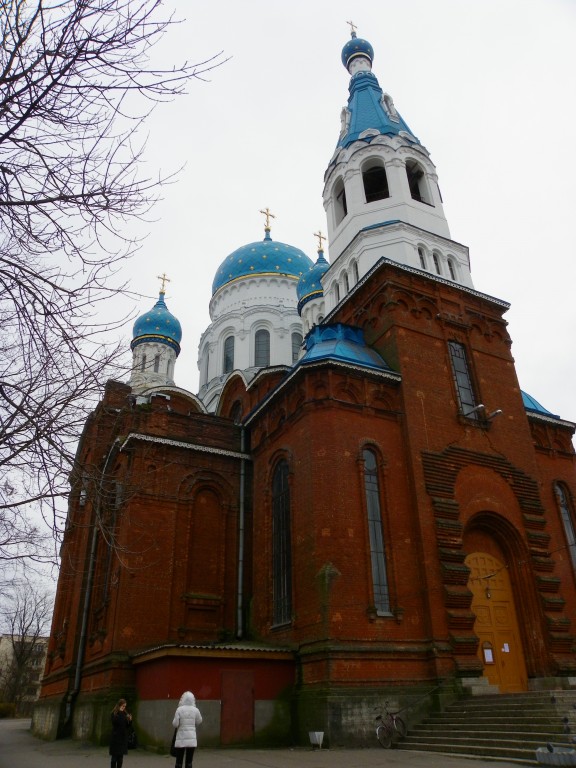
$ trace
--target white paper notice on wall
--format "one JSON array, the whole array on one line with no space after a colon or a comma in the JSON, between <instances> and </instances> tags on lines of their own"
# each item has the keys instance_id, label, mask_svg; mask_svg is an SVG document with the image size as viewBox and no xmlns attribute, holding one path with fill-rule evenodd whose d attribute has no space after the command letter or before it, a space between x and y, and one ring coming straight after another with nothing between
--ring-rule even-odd
<instances>
[{"instance_id":1,"label":"white paper notice on wall","mask_svg":"<svg viewBox=\"0 0 576 768\"><path fill-rule=\"evenodd\" d=\"M502 648L502 652L504 653L508 653L510 652L509 645L508 643L504 643Z\"/></svg>"}]
</instances>

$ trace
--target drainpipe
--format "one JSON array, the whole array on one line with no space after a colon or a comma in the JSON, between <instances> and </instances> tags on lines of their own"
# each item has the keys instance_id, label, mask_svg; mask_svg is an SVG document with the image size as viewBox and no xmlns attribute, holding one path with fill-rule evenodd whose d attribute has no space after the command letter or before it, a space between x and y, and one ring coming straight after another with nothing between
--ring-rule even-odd
<instances>
[{"instance_id":1,"label":"drainpipe","mask_svg":"<svg viewBox=\"0 0 576 768\"><path fill-rule=\"evenodd\" d=\"M245 494L245 485L246 463L245 458L241 458L240 463L239 509L238 540L238 572L237 576L238 580L237 593L237 638L243 638L243 580L244 560ZM245 429L241 426L240 441L240 451L244 455L245 447Z\"/></svg>"},{"instance_id":2,"label":"drainpipe","mask_svg":"<svg viewBox=\"0 0 576 768\"><path fill-rule=\"evenodd\" d=\"M81 626L73 689L69 692L66 699L65 726L71 721L75 699L79 693L86 647L89 613L95 568L99 528L97 521L101 508L102 488L106 471L113 454L118 447L119 442L116 438L108 453L102 471L96 495L96 512L92 534L86 587L82 612Z\"/></svg>"}]
</instances>

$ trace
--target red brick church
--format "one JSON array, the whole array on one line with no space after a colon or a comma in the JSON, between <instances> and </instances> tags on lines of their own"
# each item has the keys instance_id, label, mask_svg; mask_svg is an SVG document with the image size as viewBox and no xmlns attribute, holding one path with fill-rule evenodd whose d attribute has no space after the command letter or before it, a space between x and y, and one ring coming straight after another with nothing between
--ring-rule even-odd
<instances>
[{"instance_id":1,"label":"red brick church","mask_svg":"<svg viewBox=\"0 0 576 768\"><path fill-rule=\"evenodd\" d=\"M216 269L210 305L210 323L199 343L200 389L195 395L174 383L182 327L166 306L163 283L158 302L135 322L132 344L133 368L129 383L109 381L103 398L86 423L77 453L45 679L33 723L34 731L50 739L67 732L78 738L103 739L112 702L123 695L136 715L141 742L162 747L169 741L173 711L184 688L194 690L203 714L202 745L308 743L308 731L323 731L328 744L361 744L375 704L389 698L416 717L432 705L470 691L514 692L575 685L576 546L574 424L554 415L521 390L514 367L504 301L474 290L467 247L451 239L432 161L372 72L373 48L353 33L341 55L350 76L348 105L342 110L339 141L325 173L324 192L329 248L325 256L322 233L315 262L297 248L273 239L270 212L265 209L265 238L238 248Z\"/></svg>"}]
</instances>

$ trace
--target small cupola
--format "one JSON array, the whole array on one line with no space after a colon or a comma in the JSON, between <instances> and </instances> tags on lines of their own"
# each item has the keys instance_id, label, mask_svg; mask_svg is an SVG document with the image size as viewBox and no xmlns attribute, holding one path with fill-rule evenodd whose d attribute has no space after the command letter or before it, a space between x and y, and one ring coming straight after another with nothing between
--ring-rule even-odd
<instances>
[{"instance_id":1,"label":"small cupola","mask_svg":"<svg viewBox=\"0 0 576 768\"><path fill-rule=\"evenodd\" d=\"M165 284L169 281L165 274L160 279L162 283L158 300L153 307L138 318L134 324L131 345L133 360L130 384L134 392L140 392L153 387L174 385L174 370L176 358L180 355L182 332L180 321L168 310L165 300Z\"/></svg>"}]
</instances>

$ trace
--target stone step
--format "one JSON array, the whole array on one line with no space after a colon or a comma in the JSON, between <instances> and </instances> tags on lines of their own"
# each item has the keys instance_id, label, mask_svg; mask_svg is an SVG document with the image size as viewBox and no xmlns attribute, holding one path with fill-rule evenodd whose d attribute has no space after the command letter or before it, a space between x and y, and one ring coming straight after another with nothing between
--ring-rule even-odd
<instances>
[{"instance_id":1,"label":"stone step","mask_svg":"<svg viewBox=\"0 0 576 768\"><path fill-rule=\"evenodd\" d=\"M530 765L536 765L535 749L526 749L510 747L511 746L492 747L488 753L484 746L468 747L462 746L461 748L456 745L444 744L424 743L417 745L412 745L408 743L399 743L396 747L403 750L431 752L453 756L458 755L470 758L481 758L493 760L503 760L516 763Z\"/></svg>"},{"instance_id":2,"label":"stone step","mask_svg":"<svg viewBox=\"0 0 576 768\"><path fill-rule=\"evenodd\" d=\"M405 750L428 751L450 755L458 755L536 765L536 749L550 742L571 745L570 726L576 731L576 692L538 693L498 695L488 694L473 698L465 698L450 706L443 713L434 713L418 724L412 725L406 739L397 739L395 743L398 748Z\"/></svg>"},{"instance_id":3,"label":"stone step","mask_svg":"<svg viewBox=\"0 0 576 768\"><path fill-rule=\"evenodd\" d=\"M519 727L515 725L506 727L506 725L480 727L475 724L472 728L468 727L453 728L449 726L443 725L439 727L431 727L425 724L420 724L410 730L410 735L434 734L443 735L448 737L452 734L460 735L463 734L472 734L484 737L488 734L494 734L494 737L504 735L509 739L513 733L519 737L530 737L533 733L538 739L546 741L552 737L557 738L566 736L568 739L570 735L565 733L562 727L534 729L527 726L523 727Z\"/></svg>"},{"instance_id":4,"label":"stone step","mask_svg":"<svg viewBox=\"0 0 576 768\"><path fill-rule=\"evenodd\" d=\"M549 742L560 743L557 733L553 740L550 733L536 734L528 739L525 734L513 733L507 734L504 739L491 736L487 734L480 735L473 733L462 736L446 734L437 734L431 733L421 734L412 731L406 738L401 740L402 745L419 743L440 744L450 743L454 746L470 746L497 747L509 745L516 748L529 747L533 749L545 745Z\"/></svg>"},{"instance_id":5,"label":"stone step","mask_svg":"<svg viewBox=\"0 0 576 768\"><path fill-rule=\"evenodd\" d=\"M472 718L438 717L430 717L423 720L421 724L431 727L438 727L443 725L458 728L463 728L470 727L475 723L484 728L488 727L492 725L496 727L500 725L519 726L544 729L551 728L562 728L563 724L563 718L556 715L548 717L542 717L516 716L512 717L505 715L493 715L487 714L482 716Z\"/></svg>"}]
</instances>

